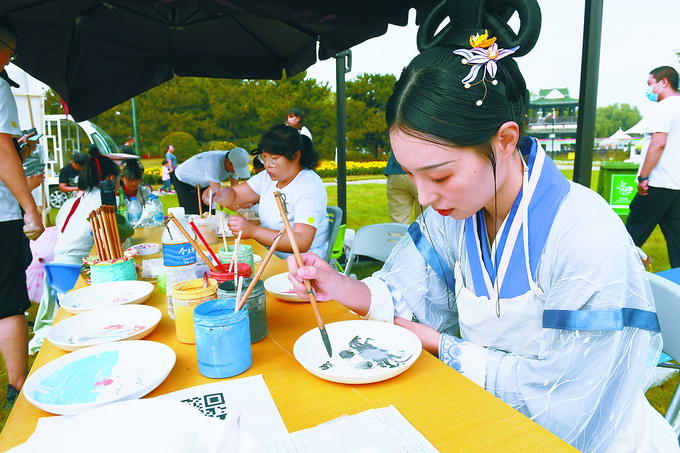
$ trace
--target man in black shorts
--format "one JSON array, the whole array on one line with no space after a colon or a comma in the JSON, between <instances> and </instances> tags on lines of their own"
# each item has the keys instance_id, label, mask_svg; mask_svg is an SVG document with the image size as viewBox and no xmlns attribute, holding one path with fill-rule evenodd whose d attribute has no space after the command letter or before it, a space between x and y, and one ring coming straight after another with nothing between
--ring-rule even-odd
<instances>
[{"instance_id":1,"label":"man in black shorts","mask_svg":"<svg viewBox=\"0 0 680 453\"><path fill-rule=\"evenodd\" d=\"M25 269L30 264L31 256L28 239L37 239L44 230L41 217L29 189L18 152L13 139L19 137L24 141L23 147L32 147L25 140L20 130L17 108L8 82L3 76L0 80L0 163L0 242L3 258L0 262L0 350L7 369L9 383L5 408L10 410L25 381L28 371L28 328L24 313L30 306L26 285ZM16 36L10 23L0 16L0 68L4 68L16 55Z\"/></svg>"}]
</instances>

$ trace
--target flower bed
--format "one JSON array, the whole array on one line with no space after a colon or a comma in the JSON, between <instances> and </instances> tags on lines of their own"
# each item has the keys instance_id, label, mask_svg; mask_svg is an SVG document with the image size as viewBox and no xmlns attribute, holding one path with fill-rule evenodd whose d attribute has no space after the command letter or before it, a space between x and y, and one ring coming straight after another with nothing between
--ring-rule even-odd
<instances>
[{"instance_id":1,"label":"flower bed","mask_svg":"<svg viewBox=\"0 0 680 453\"><path fill-rule=\"evenodd\" d=\"M387 163L386 161L378 161L358 162L350 161L346 163L346 175L382 175ZM143 183L155 185L162 183L161 178L161 166L145 167L143 178ZM319 165L315 171L322 177L337 177L337 166L334 161L323 160Z\"/></svg>"}]
</instances>

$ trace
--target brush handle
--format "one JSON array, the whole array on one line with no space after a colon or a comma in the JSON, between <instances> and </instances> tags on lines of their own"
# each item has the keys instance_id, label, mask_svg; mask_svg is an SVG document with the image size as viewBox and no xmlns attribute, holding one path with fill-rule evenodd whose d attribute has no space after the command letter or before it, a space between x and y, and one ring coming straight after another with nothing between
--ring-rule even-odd
<instances>
[{"instance_id":1,"label":"brush handle","mask_svg":"<svg viewBox=\"0 0 680 453\"><path fill-rule=\"evenodd\" d=\"M257 282L260 278L262 274L274 253L279 242L283 235L285 228L283 228L276 237L269 250L267 254L263 260L257 272L251 281L246 291L243 296L238 302L237 306L235 307L235 311L240 310L247 300L254 289Z\"/></svg>"},{"instance_id":2,"label":"brush handle","mask_svg":"<svg viewBox=\"0 0 680 453\"><path fill-rule=\"evenodd\" d=\"M195 224L193 220L191 220L190 225L196 234L203 244L207 249L215 261L218 265L221 264L219 259L218 257L210 247L209 245L202 234L199 229Z\"/></svg>"}]
</instances>

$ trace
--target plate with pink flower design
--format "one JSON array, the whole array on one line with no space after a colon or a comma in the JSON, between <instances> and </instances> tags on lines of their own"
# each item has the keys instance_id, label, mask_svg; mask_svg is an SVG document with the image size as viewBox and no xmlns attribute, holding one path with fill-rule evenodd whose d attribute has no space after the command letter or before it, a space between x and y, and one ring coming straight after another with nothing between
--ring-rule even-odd
<instances>
[{"instance_id":1,"label":"plate with pink flower design","mask_svg":"<svg viewBox=\"0 0 680 453\"><path fill-rule=\"evenodd\" d=\"M138 340L144 338L154 330L163 315L158 308L145 305L121 305L89 311L73 316L53 325L48 332L47 339L56 346L67 351L72 351L91 346L123 340Z\"/></svg>"}]
</instances>

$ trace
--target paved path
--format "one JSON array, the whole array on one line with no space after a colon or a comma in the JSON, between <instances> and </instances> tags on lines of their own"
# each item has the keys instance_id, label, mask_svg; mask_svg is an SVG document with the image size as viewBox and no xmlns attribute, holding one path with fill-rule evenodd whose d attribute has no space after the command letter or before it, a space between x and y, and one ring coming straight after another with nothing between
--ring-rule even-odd
<instances>
[{"instance_id":1,"label":"paved path","mask_svg":"<svg viewBox=\"0 0 680 453\"><path fill-rule=\"evenodd\" d=\"M346 185L368 184L372 183L377 184L386 184L386 179L371 179L369 180L365 180L347 181ZM336 186L337 184L337 179L336 181L330 182L326 182L325 181L324 186Z\"/></svg>"}]
</instances>

